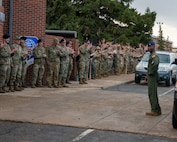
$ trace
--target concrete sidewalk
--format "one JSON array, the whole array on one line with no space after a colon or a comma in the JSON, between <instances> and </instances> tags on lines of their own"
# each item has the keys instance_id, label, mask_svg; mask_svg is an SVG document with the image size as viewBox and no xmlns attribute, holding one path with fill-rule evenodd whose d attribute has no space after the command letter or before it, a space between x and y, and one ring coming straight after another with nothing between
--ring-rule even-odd
<instances>
[{"instance_id":1,"label":"concrete sidewalk","mask_svg":"<svg viewBox=\"0 0 177 142\"><path fill-rule=\"evenodd\" d=\"M147 95L138 94L126 92L108 91L100 88L103 88L120 84L133 81L134 79L134 74L122 74L119 76L112 76L96 80L89 80L87 85L81 85L73 81L69 88L61 88L57 89L53 88L28 88L21 92L10 93L0 94L0 120L6 120L37 123L54 124L68 126L80 127L97 129L118 131L136 133L169 137L172 138L177 138L177 130L172 128L171 120L171 116L173 101L173 96L163 96L159 97L160 104L162 108L162 115L157 117L150 116L146 116L145 113L150 110L149 100Z\"/></svg>"}]
</instances>

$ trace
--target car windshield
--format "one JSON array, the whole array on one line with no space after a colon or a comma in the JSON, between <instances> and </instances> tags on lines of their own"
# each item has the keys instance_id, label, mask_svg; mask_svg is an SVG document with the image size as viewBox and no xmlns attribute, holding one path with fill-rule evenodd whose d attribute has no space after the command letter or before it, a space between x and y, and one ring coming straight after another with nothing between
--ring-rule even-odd
<instances>
[{"instance_id":1,"label":"car windshield","mask_svg":"<svg viewBox=\"0 0 177 142\"><path fill-rule=\"evenodd\" d=\"M144 62L148 62L149 58L149 53L146 53L143 57L141 61Z\"/></svg>"},{"instance_id":2,"label":"car windshield","mask_svg":"<svg viewBox=\"0 0 177 142\"><path fill-rule=\"evenodd\" d=\"M159 57L160 63L170 63L170 56L167 54L163 54L157 53ZM143 57L141 61L144 62L148 62L149 58L149 53L146 53Z\"/></svg>"},{"instance_id":3,"label":"car windshield","mask_svg":"<svg viewBox=\"0 0 177 142\"><path fill-rule=\"evenodd\" d=\"M166 54L158 54L160 62L161 63L170 63L170 56Z\"/></svg>"}]
</instances>

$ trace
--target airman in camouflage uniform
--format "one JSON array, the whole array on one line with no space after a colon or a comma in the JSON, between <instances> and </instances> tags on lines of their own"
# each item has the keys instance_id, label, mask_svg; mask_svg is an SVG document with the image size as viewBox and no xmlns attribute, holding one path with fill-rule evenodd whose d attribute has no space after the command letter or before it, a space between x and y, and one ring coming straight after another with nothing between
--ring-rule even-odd
<instances>
[{"instance_id":1,"label":"airman in camouflage uniform","mask_svg":"<svg viewBox=\"0 0 177 142\"><path fill-rule=\"evenodd\" d=\"M95 73L94 71L95 75L94 73L95 80L96 79L101 77L100 71L100 67L101 55L101 51L100 53L101 49L99 46L97 46L94 53L92 53L92 55L94 59Z\"/></svg>"},{"instance_id":2,"label":"airman in camouflage uniform","mask_svg":"<svg viewBox=\"0 0 177 142\"><path fill-rule=\"evenodd\" d=\"M113 51L113 46L114 45L110 44L109 45L107 53L108 51L108 57L107 62L108 60L107 72L107 76L112 72L113 60L114 51L113 53L114 49Z\"/></svg>"},{"instance_id":3,"label":"airman in camouflage uniform","mask_svg":"<svg viewBox=\"0 0 177 142\"><path fill-rule=\"evenodd\" d=\"M87 84L87 82L86 82L88 78L89 75L88 75L90 72L91 67L90 66L90 56L92 52L92 48L91 50L92 44L91 46L90 42L89 40L89 44L86 51L85 60L85 68L86 66L83 80L84 85L85 84Z\"/></svg>"},{"instance_id":4,"label":"airman in camouflage uniform","mask_svg":"<svg viewBox=\"0 0 177 142\"><path fill-rule=\"evenodd\" d=\"M22 64L22 74L21 78L20 87L23 88L21 89L26 88L25 82L26 76L28 65L27 66L27 61L29 57L29 53L31 52L26 45L26 37L23 37L23 35L20 39L20 44L22 48L22 58L21 56Z\"/></svg>"},{"instance_id":5,"label":"airman in camouflage uniform","mask_svg":"<svg viewBox=\"0 0 177 142\"><path fill-rule=\"evenodd\" d=\"M87 84L85 77L88 76L88 71L87 62L89 62L88 59L87 53L90 49L92 47L88 45L91 43L87 40L85 40L83 45L80 46L79 49L80 54L78 55L80 56L79 63L79 84ZM90 58L90 55L89 56Z\"/></svg>"},{"instance_id":6,"label":"airman in camouflage uniform","mask_svg":"<svg viewBox=\"0 0 177 142\"><path fill-rule=\"evenodd\" d=\"M22 72L22 59L21 61L22 53L22 49L20 45L20 39L19 37L15 37L15 42L16 43L12 44L11 48L12 50L15 49L17 50L12 57L12 63L13 65L11 69L11 73L9 85L10 85L10 90L11 92L18 91L22 91L21 87L20 89L20 84Z\"/></svg>"},{"instance_id":7,"label":"airman in camouflage uniform","mask_svg":"<svg viewBox=\"0 0 177 142\"><path fill-rule=\"evenodd\" d=\"M4 34L3 37L3 41L0 46L0 93L4 93L9 90L6 89L7 85L7 82L8 84L10 76L11 60L11 56L13 56L13 55L16 51L16 49L11 50L10 46L8 45L9 43L10 38L9 40L9 38L10 36L6 34Z\"/></svg>"},{"instance_id":8,"label":"airman in camouflage uniform","mask_svg":"<svg viewBox=\"0 0 177 142\"><path fill-rule=\"evenodd\" d=\"M47 47L46 51L47 57L47 66L48 64L47 79L48 87L51 88L53 84L55 88L58 88L59 71L60 69L60 54L59 43L59 39L55 38L53 41L53 44L51 46Z\"/></svg>"},{"instance_id":9,"label":"airman in camouflage uniform","mask_svg":"<svg viewBox=\"0 0 177 142\"><path fill-rule=\"evenodd\" d=\"M72 47L72 43L73 42L69 41L66 43L67 49L69 52L69 62L68 73L66 83L71 84L69 81L73 70L73 61L75 54L75 52L73 48Z\"/></svg>"},{"instance_id":10,"label":"airman in camouflage uniform","mask_svg":"<svg viewBox=\"0 0 177 142\"><path fill-rule=\"evenodd\" d=\"M119 75L120 61L120 55L118 47L119 46L115 44L114 46L113 53L114 53L113 56L113 70L115 75Z\"/></svg>"},{"instance_id":11,"label":"airman in camouflage uniform","mask_svg":"<svg viewBox=\"0 0 177 142\"><path fill-rule=\"evenodd\" d=\"M69 52L66 47L66 41L65 39L61 39L60 42L60 46L61 44L60 49L60 64L59 79L59 87L70 87L66 85L66 81L68 73L69 61Z\"/></svg>"},{"instance_id":12,"label":"airman in camouflage uniform","mask_svg":"<svg viewBox=\"0 0 177 142\"><path fill-rule=\"evenodd\" d=\"M38 46L33 50L34 60L33 73L32 82L32 86L30 87L35 88L37 84L38 87L42 87L43 86L42 83L44 73L45 69L45 61L47 57L45 49L43 46L43 43L41 39L38 40Z\"/></svg>"}]
</instances>

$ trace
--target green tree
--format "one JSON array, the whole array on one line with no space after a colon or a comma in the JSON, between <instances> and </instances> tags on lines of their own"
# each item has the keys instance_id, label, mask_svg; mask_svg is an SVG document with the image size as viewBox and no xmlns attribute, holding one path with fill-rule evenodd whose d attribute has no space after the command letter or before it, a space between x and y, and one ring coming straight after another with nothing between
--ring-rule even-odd
<instances>
[{"instance_id":1,"label":"green tree","mask_svg":"<svg viewBox=\"0 0 177 142\"><path fill-rule=\"evenodd\" d=\"M135 46L139 44L137 43L142 43L146 44L148 39L150 39L152 32L152 28L154 24L156 13L151 11L147 8L145 15L142 15L136 11L137 10L130 7L133 0L47 0L47 29L71 30L74 30L78 32L78 37L81 41L85 38L89 38L96 43L99 39L104 37L109 41L114 41L118 42L122 44L128 44Z\"/></svg>"},{"instance_id":2,"label":"green tree","mask_svg":"<svg viewBox=\"0 0 177 142\"><path fill-rule=\"evenodd\" d=\"M165 50L165 45L163 35L162 26L161 28L161 23L159 23L159 33L158 42L159 46L158 49L161 50Z\"/></svg>"}]
</instances>

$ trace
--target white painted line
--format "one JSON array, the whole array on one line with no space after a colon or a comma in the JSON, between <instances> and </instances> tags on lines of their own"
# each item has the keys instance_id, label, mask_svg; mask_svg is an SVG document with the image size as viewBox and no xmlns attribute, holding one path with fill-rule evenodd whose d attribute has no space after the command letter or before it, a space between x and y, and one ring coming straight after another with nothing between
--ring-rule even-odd
<instances>
[{"instance_id":1,"label":"white painted line","mask_svg":"<svg viewBox=\"0 0 177 142\"><path fill-rule=\"evenodd\" d=\"M163 96L169 93L175 89L173 88L169 90L158 96Z\"/></svg>"},{"instance_id":2,"label":"white painted line","mask_svg":"<svg viewBox=\"0 0 177 142\"><path fill-rule=\"evenodd\" d=\"M74 139L73 138L72 142L75 142L80 140L84 137L90 133L94 131L94 129L88 129L82 133Z\"/></svg>"}]
</instances>

